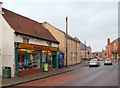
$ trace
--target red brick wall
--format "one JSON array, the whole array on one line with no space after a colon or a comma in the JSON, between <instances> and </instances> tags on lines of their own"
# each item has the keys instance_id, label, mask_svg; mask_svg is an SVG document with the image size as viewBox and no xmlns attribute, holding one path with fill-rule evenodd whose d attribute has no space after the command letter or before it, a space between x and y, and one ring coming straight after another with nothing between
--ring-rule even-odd
<instances>
[{"instance_id":1,"label":"red brick wall","mask_svg":"<svg viewBox=\"0 0 120 88\"><path fill-rule=\"evenodd\" d=\"M109 46L107 44L106 49L107 58L109 58L113 57L113 53L112 53L114 50L114 43L116 43L117 49L118 51L118 42L117 41L113 41ZM119 53L119 55L120 55L120 54Z\"/></svg>"}]
</instances>

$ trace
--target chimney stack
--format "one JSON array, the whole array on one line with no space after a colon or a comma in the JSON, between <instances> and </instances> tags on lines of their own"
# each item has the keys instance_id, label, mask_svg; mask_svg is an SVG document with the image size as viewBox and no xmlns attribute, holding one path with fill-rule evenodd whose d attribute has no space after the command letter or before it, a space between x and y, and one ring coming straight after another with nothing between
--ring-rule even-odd
<instances>
[{"instance_id":1,"label":"chimney stack","mask_svg":"<svg viewBox=\"0 0 120 88\"><path fill-rule=\"evenodd\" d=\"M108 46L110 43L110 38L108 38Z\"/></svg>"}]
</instances>

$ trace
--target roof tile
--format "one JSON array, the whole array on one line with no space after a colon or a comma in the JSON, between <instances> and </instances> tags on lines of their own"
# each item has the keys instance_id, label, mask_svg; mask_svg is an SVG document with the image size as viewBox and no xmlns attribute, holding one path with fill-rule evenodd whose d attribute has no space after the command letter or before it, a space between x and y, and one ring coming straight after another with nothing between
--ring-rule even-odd
<instances>
[{"instance_id":1,"label":"roof tile","mask_svg":"<svg viewBox=\"0 0 120 88\"><path fill-rule=\"evenodd\" d=\"M49 41L53 41L54 42L59 43L49 31L43 27L42 23L39 23L26 17L20 15L10 11L4 8L2 8L3 12L4 12L3 16L8 23L11 27L12 28L16 31L14 32L17 32L23 34L32 36L38 38L44 39Z\"/></svg>"}]
</instances>

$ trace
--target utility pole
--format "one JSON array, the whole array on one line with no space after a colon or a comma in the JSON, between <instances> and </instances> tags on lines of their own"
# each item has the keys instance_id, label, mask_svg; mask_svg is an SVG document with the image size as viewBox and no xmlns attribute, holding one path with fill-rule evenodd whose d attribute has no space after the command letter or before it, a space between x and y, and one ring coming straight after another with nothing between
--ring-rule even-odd
<instances>
[{"instance_id":1,"label":"utility pole","mask_svg":"<svg viewBox=\"0 0 120 88\"><path fill-rule=\"evenodd\" d=\"M68 64L68 63L67 59L68 61L67 54L68 56L67 51L68 51L67 48L67 42L68 30L68 17L66 17L66 68Z\"/></svg>"},{"instance_id":2,"label":"utility pole","mask_svg":"<svg viewBox=\"0 0 120 88\"><path fill-rule=\"evenodd\" d=\"M85 60L86 58L86 39L85 41Z\"/></svg>"},{"instance_id":3,"label":"utility pole","mask_svg":"<svg viewBox=\"0 0 120 88\"><path fill-rule=\"evenodd\" d=\"M76 42L76 65L77 63L77 40Z\"/></svg>"}]
</instances>

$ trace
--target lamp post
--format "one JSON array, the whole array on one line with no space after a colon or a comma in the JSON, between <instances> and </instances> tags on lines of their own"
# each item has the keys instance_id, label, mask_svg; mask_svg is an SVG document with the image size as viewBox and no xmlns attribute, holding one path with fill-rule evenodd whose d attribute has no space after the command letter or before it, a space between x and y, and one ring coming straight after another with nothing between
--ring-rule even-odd
<instances>
[{"instance_id":1,"label":"lamp post","mask_svg":"<svg viewBox=\"0 0 120 88\"><path fill-rule=\"evenodd\" d=\"M112 55L113 53L113 60L114 58L114 54L115 54L113 50Z\"/></svg>"},{"instance_id":2,"label":"lamp post","mask_svg":"<svg viewBox=\"0 0 120 88\"><path fill-rule=\"evenodd\" d=\"M88 50L87 54L88 52L88 62L90 60L89 57L90 52Z\"/></svg>"},{"instance_id":3,"label":"lamp post","mask_svg":"<svg viewBox=\"0 0 120 88\"><path fill-rule=\"evenodd\" d=\"M68 29L68 17L66 17L66 68L68 64L67 57L67 41Z\"/></svg>"},{"instance_id":4,"label":"lamp post","mask_svg":"<svg viewBox=\"0 0 120 88\"><path fill-rule=\"evenodd\" d=\"M85 60L86 58L86 40L85 42Z\"/></svg>"}]
</instances>

